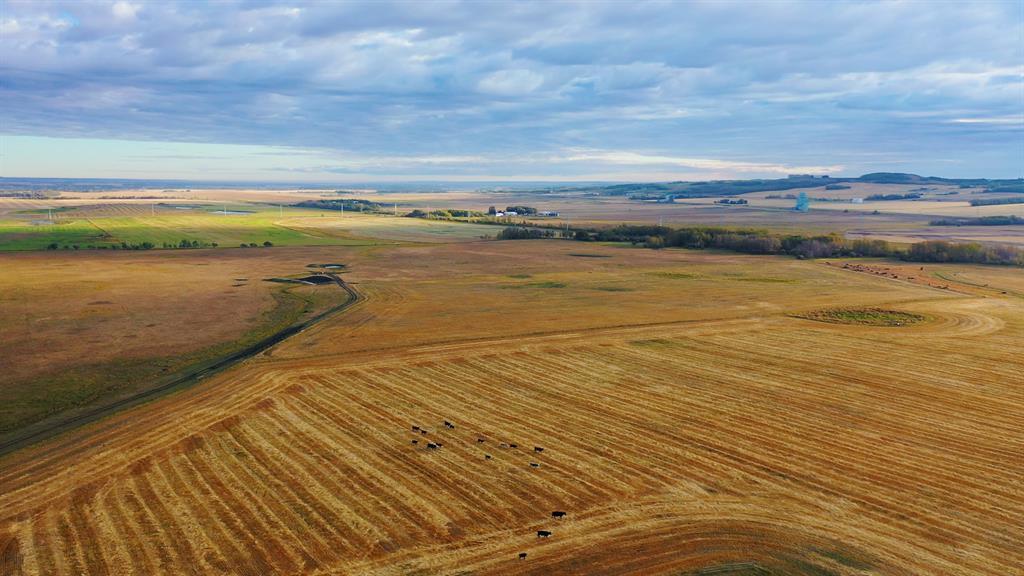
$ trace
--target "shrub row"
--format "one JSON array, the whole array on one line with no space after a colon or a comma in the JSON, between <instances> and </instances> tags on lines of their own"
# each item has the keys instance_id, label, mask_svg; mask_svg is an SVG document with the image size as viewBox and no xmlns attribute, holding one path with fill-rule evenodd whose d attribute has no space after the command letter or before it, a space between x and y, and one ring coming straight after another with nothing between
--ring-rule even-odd
<instances>
[{"instance_id":1,"label":"shrub row","mask_svg":"<svg viewBox=\"0 0 1024 576\"><path fill-rule=\"evenodd\" d=\"M695 249L714 248L752 254L783 254L803 258L848 257L888 257L921 262L948 262L994 264L1024 266L1024 250L1010 246L994 246L975 243L958 243L942 241L928 241L914 244L905 249L881 240L869 239L847 239L835 234L813 236L776 234L757 230L738 230L722 228L672 228L660 226L638 226L622 225L612 228L594 231L578 230L575 235L576 240L616 241L644 245L651 248L680 247Z\"/></svg>"},{"instance_id":2,"label":"shrub row","mask_svg":"<svg viewBox=\"0 0 1024 576\"><path fill-rule=\"evenodd\" d=\"M1024 204L1024 198L996 198L992 199L972 199L970 202L971 206L1005 205L1008 204Z\"/></svg>"}]
</instances>

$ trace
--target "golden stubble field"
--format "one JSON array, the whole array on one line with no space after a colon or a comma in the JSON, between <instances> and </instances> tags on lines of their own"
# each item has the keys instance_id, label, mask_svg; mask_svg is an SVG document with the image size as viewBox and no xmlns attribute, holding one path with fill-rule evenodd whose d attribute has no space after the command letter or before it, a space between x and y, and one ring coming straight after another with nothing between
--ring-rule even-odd
<instances>
[{"instance_id":1,"label":"golden stubble field","mask_svg":"<svg viewBox=\"0 0 1024 576\"><path fill-rule=\"evenodd\" d=\"M1010 574L1024 563L1022 490L1024 437L1020 383L1024 314L1019 277L1003 269L944 266L917 272L953 278L945 289L814 262L676 251L654 251L552 242L508 242L349 251L349 278L366 297L357 306L260 357L190 389L0 460L0 572L15 574L667 574L709 573L910 574ZM829 324L796 318L789 314L828 306L875 306L917 313L928 320L901 328Z\"/></svg>"}]
</instances>

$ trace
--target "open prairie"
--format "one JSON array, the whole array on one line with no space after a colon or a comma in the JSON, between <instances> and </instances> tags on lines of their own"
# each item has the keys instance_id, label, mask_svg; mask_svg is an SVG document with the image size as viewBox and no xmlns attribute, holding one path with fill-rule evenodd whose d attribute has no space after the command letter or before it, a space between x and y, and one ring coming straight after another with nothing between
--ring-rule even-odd
<instances>
[{"instance_id":1,"label":"open prairie","mask_svg":"<svg viewBox=\"0 0 1024 576\"><path fill-rule=\"evenodd\" d=\"M305 275L311 271L301 253L285 253L263 248L223 250L34 252L0 255L0 363L4 368L0 376L0 440L83 409L140 392L243 348L289 326L346 301L347 294L336 287L265 282L266 278Z\"/></svg>"},{"instance_id":2,"label":"open prairie","mask_svg":"<svg viewBox=\"0 0 1024 576\"><path fill-rule=\"evenodd\" d=\"M503 0L0 0L0 576L1024 576L1024 118L1024 0L967 2Z\"/></svg>"},{"instance_id":3,"label":"open prairie","mask_svg":"<svg viewBox=\"0 0 1024 576\"><path fill-rule=\"evenodd\" d=\"M671 203L632 200L622 196L595 196L571 193L475 192L429 193L364 192L351 195L374 201L424 209L455 208L484 210L489 206L529 205L544 211L558 211L557 218L534 218L532 222L595 226L662 223L667 226L721 226L750 227L787 232L840 233L856 237L880 238L895 242L908 243L931 239L1018 244L1024 243L1018 226L929 226L930 221L941 218L969 218L1012 215L1024 217L1024 204L970 206L970 200L1000 198L1008 195L982 193L977 189L961 189L955 186L932 186L852 183L849 189L828 190L823 187L743 194L729 197L681 198ZM919 200L873 201L855 204L850 199L875 195L908 194L923 189L925 197ZM794 195L802 191L812 198L831 200L812 203L808 213L794 212L794 199L768 197ZM747 205L721 205L716 202L725 199L746 199Z\"/></svg>"},{"instance_id":4,"label":"open prairie","mask_svg":"<svg viewBox=\"0 0 1024 576\"><path fill-rule=\"evenodd\" d=\"M464 223L433 221L420 223L392 215L308 209L284 205L270 205L259 200L269 193L256 194L245 192L231 202L190 201L176 202L125 200L84 201L77 199L67 201L0 199L0 251L41 250L53 243L57 249L81 249L104 248L148 242L158 248L178 245L182 240L223 247L269 242L276 246L353 245L391 244L474 239L497 232L493 227ZM297 202L305 198L277 198L281 201Z\"/></svg>"},{"instance_id":5,"label":"open prairie","mask_svg":"<svg viewBox=\"0 0 1024 576\"><path fill-rule=\"evenodd\" d=\"M484 211L490 206L529 205L543 211L559 211L559 216L527 220L544 225L601 226L662 223L667 226L720 226L749 227L784 232L835 233L905 243L934 239L1024 245L1019 226L928 226L935 219L1014 215L1024 217L1024 203L973 207L969 200L1006 197L952 186L853 183L848 190L828 190L823 187L803 189L810 197L831 200L812 203L810 213L793 212L794 200L768 196L794 195L802 191L759 192L727 197L748 200L746 205L717 205L724 197L678 199L672 203L632 200L623 196L597 196L568 192L477 191L419 192L356 190L342 192L294 189L268 190L239 189L127 190L113 194L65 193L49 199L0 199L0 250L38 250L53 242L63 245L107 245L128 242L178 243L182 238L233 247L243 243L271 241L276 245L360 245L370 243L441 242L453 239L473 239L496 233L494 227L435 221L426 224L366 215L289 207L303 200L357 198L392 206L402 215L413 209L462 209ZM924 199L850 203L854 197L910 193L923 189Z\"/></svg>"},{"instance_id":6,"label":"open prairie","mask_svg":"<svg viewBox=\"0 0 1024 576\"><path fill-rule=\"evenodd\" d=\"M345 277L363 296L357 304L251 360L187 390L0 459L0 571L6 574L850 574L1011 574L1022 565L1024 434L1020 347L1024 323L1019 270L970 266L918 266L866 260L860 270L829 262L547 241L407 246L273 248L296 262L341 261L351 265ZM913 321L884 327L859 322L866 309ZM807 320L825 309L844 322Z\"/></svg>"}]
</instances>

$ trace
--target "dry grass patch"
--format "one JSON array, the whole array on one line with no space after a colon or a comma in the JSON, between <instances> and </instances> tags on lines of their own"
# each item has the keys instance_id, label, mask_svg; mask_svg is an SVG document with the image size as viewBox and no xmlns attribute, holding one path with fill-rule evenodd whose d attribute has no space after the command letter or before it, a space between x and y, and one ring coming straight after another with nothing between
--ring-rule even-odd
<instances>
[{"instance_id":1,"label":"dry grass patch","mask_svg":"<svg viewBox=\"0 0 1024 576\"><path fill-rule=\"evenodd\" d=\"M311 258L284 248L264 251L230 250L3 254L0 258L0 371L0 437L49 417L126 395L174 378L179 373L229 354L345 300L346 295L334 286L283 285L264 282L259 278L298 273Z\"/></svg>"}]
</instances>

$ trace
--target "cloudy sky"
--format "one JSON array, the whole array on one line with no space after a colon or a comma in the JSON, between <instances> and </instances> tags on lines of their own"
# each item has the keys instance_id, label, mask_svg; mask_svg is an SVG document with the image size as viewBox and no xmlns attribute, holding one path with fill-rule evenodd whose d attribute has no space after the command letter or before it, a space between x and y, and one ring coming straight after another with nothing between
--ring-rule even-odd
<instances>
[{"instance_id":1,"label":"cloudy sky","mask_svg":"<svg viewBox=\"0 0 1024 576\"><path fill-rule=\"evenodd\" d=\"M798 172L856 175L872 171L904 171L943 176L1018 177L1024 175L1024 2L619 2L551 3L507 2L105 2L0 2L0 176L241 179L282 181L463 180L653 180L772 177Z\"/></svg>"}]
</instances>

